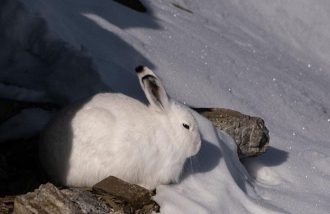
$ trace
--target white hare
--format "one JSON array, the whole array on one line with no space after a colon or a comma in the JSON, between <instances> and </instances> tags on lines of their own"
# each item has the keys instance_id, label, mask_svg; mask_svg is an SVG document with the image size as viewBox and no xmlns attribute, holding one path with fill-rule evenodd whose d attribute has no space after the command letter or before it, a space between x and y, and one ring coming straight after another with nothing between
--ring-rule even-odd
<instances>
[{"instance_id":1,"label":"white hare","mask_svg":"<svg viewBox=\"0 0 330 214\"><path fill-rule=\"evenodd\" d=\"M186 159L194 155L199 151L201 144L200 134L195 120L187 107L173 100L169 99L161 83L155 74L148 67L140 66L135 68L141 85L150 104L148 106L130 97L116 93L102 93L96 95L84 103L75 105L63 110L55 120L50 123L43 136L39 146L41 163L49 176L59 184L71 186L91 186L110 175L115 176L128 182L141 185L149 189L153 189L158 185L178 181Z\"/></svg>"}]
</instances>

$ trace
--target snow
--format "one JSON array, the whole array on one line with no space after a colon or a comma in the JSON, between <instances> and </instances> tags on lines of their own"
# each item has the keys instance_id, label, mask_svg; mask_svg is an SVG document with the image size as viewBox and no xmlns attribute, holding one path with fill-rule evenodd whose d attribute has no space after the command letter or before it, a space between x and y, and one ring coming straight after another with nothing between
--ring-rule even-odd
<instances>
[{"instance_id":1,"label":"snow","mask_svg":"<svg viewBox=\"0 0 330 214\"><path fill-rule=\"evenodd\" d=\"M31 137L35 135L35 133L40 132L45 126L48 122L51 117L51 113L50 112L35 108L31 108L29 109L23 110L19 113L10 119L2 123L0 127L0 142L2 142L15 139L20 139L22 136L27 137ZM16 130L14 131L7 131L9 130Z\"/></svg>"},{"instance_id":2,"label":"snow","mask_svg":"<svg viewBox=\"0 0 330 214\"><path fill-rule=\"evenodd\" d=\"M19 100L48 101L63 103L62 99L73 101L77 97L104 89L103 82L110 88L143 100L143 95L134 72L134 67L140 64L148 65L160 76L170 96L190 106L231 108L245 113L262 117L270 131L270 148L266 154L243 161L244 167L239 161L231 139L223 133L216 130L210 123L196 114L203 138L202 150L187 165L182 181L178 184L159 186L155 200L161 205L161 213L329 213L330 169L328 165L330 158L330 100L329 96L330 86L330 48L329 44L330 26L330 3L321 0L261 1L184 0L166 1L162 0L144 1L149 13L139 13L110 0L73 0L69 1L35 0L21 0L30 13L29 20L35 12L46 21L49 31L45 39L59 38L92 59L87 65L89 73L79 63L65 62L60 65L71 63L62 73L59 69L49 77L37 69L26 81L26 74L22 73L18 76L8 71L3 75L12 85L0 83L1 97L11 97ZM21 41L20 34L32 24L23 18L21 28L13 30L13 40ZM44 117L45 112L33 110L29 112L22 112L22 117L33 123L32 117ZM18 54L17 59L25 58L21 66L35 64L34 60ZM35 129L27 130L28 134L41 129L43 122L39 121ZM34 87L40 83L36 77L45 78L44 87ZM84 84L75 88L76 82ZM80 77L77 82L73 77Z\"/></svg>"}]
</instances>

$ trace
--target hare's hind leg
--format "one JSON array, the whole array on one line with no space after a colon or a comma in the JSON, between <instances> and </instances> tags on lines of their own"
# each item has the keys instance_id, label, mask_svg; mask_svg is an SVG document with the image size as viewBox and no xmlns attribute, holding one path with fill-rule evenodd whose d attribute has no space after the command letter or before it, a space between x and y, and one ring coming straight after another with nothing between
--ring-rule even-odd
<instances>
[{"instance_id":1,"label":"hare's hind leg","mask_svg":"<svg viewBox=\"0 0 330 214\"><path fill-rule=\"evenodd\" d=\"M79 111L72 120L72 125L73 135L71 153L69 161L69 167L66 180L68 185L76 186L87 185L87 186L92 185L99 181L105 170L104 161L109 159L111 152L107 149L111 140L109 136L113 136L113 126L115 118L111 113L101 108L86 108Z\"/></svg>"}]
</instances>

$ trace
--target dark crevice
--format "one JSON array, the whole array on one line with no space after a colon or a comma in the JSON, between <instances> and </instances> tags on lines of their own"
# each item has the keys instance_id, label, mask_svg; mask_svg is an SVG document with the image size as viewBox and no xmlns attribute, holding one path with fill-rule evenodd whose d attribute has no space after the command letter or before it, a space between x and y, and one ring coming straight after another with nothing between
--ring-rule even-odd
<instances>
[{"instance_id":1,"label":"dark crevice","mask_svg":"<svg viewBox=\"0 0 330 214\"><path fill-rule=\"evenodd\" d=\"M138 0L112 0L119 3L123 5L128 7L129 8L139 12L143 12L143 13L147 12L147 8Z\"/></svg>"}]
</instances>

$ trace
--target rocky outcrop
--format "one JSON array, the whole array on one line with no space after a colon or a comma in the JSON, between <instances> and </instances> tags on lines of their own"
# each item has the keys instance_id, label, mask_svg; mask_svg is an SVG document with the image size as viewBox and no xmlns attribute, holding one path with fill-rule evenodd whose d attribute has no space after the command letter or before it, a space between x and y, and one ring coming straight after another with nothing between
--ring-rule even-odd
<instances>
[{"instance_id":1,"label":"rocky outcrop","mask_svg":"<svg viewBox=\"0 0 330 214\"><path fill-rule=\"evenodd\" d=\"M151 202L151 197L153 193L146 189L137 185L128 183L115 177L111 176L106 179L105 179L98 183L93 186L93 191L101 195L110 195L129 204L132 208L136 209L140 209L147 205L152 205L156 204L152 201Z\"/></svg>"},{"instance_id":2,"label":"rocky outcrop","mask_svg":"<svg viewBox=\"0 0 330 214\"><path fill-rule=\"evenodd\" d=\"M233 138L237 146L237 151L239 158L242 158L259 155L265 152L267 147L269 143L269 131L265 125L264 120L258 117L254 117L240 113L240 112L228 109L220 108L194 108L194 110L207 118L212 122L214 126L225 132Z\"/></svg>"},{"instance_id":3,"label":"rocky outcrop","mask_svg":"<svg viewBox=\"0 0 330 214\"><path fill-rule=\"evenodd\" d=\"M50 183L44 184L34 191L17 197L14 201L13 214L47 213L51 214L74 213L91 213L95 214L112 213L130 213L145 214L159 211L159 207L151 198L153 194L146 189L137 185L130 184L114 177L109 177L98 183L91 189L72 188L64 189L59 189Z\"/></svg>"},{"instance_id":4,"label":"rocky outcrop","mask_svg":"<svg viewBox=\"0 0 330 214\"><path fill-rule=\"evenodd\" d=\"M9 214L13 212L14 202L15 197L13 196L8 196L1 198L0 196L0 213L3 214Z\"/></svg>"},{"instance_id":5,"label":"rocky outcrop","mask_svg":"<svg viewBox=\"0 0 330 214\"><path fill-rule=\"evenodd\" d=\"M33 192L28 193L24 195L16 197L14 204L14 212L12 213L19 214L46 213L58 214L67 213L110 213L110 208L103 202L98 201L96 197L89 192L77 189L70 189L60 190L53 185L49 183L42 185L38 189Z\"/></svg>"}]
</instances>

